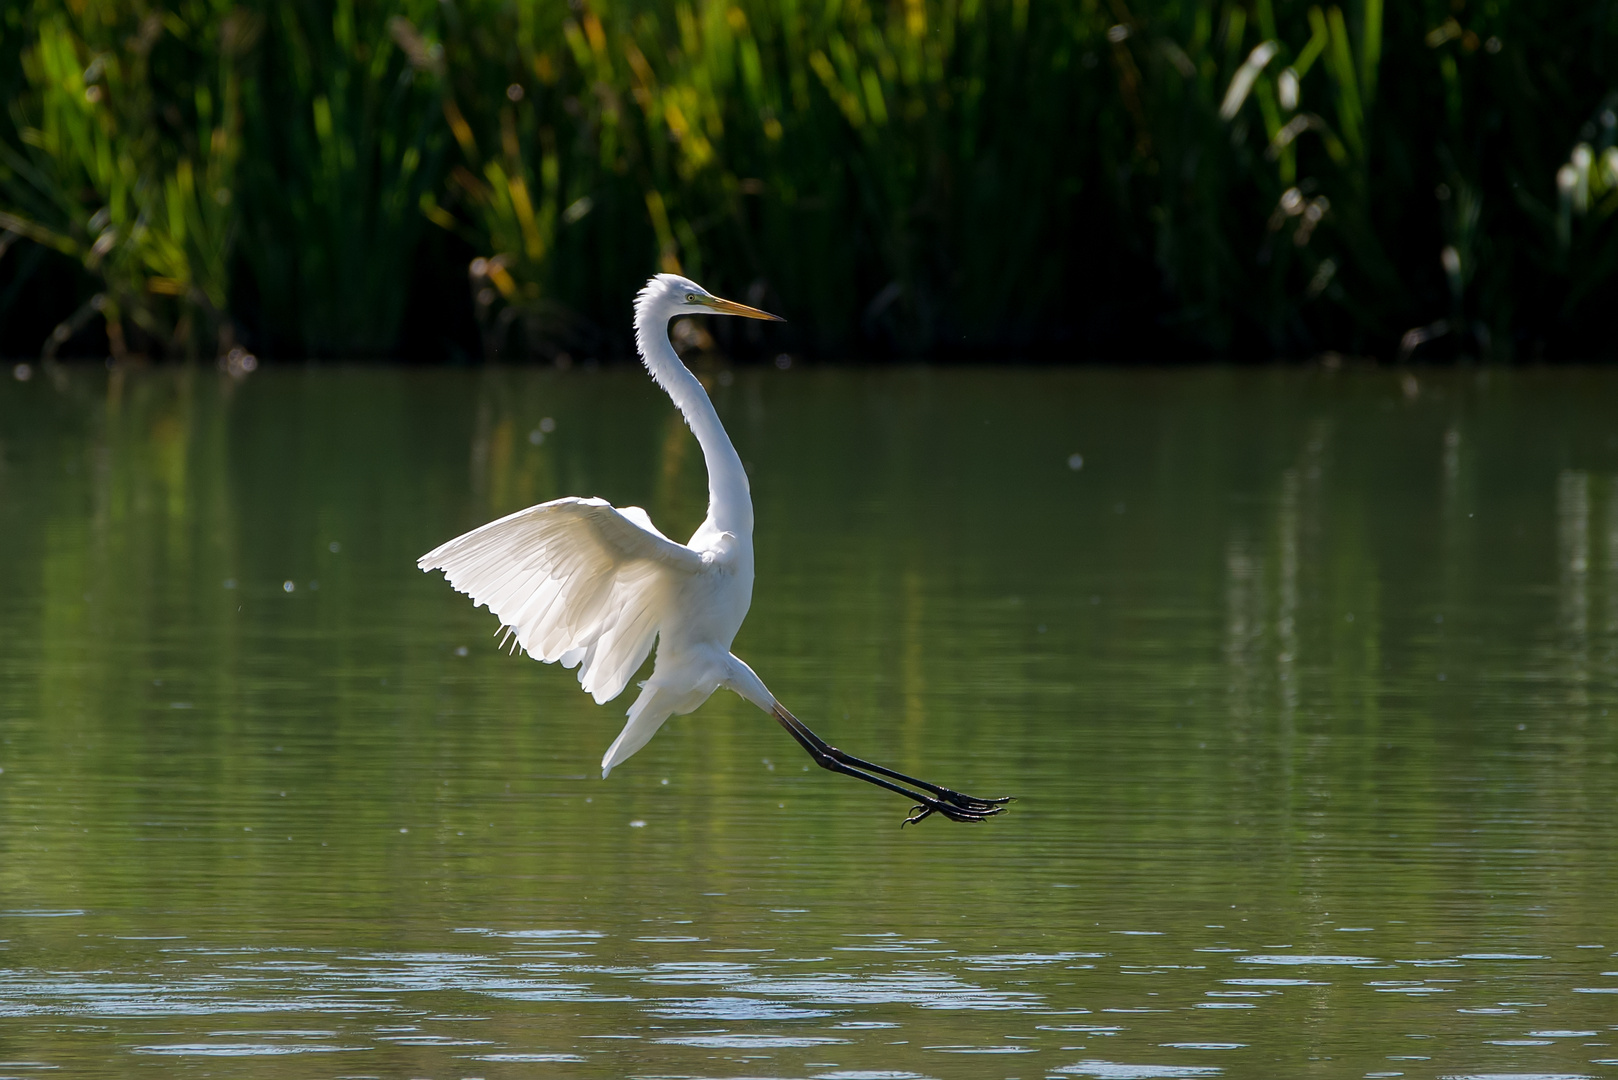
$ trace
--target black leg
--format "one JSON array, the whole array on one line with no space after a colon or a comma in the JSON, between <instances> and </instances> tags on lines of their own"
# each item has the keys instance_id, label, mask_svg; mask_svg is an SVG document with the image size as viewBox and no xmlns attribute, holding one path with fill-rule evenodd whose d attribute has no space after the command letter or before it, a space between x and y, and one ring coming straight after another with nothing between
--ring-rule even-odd
<instances>
[{"instance_id":1,"label":"black leg","mask_svg":"<svg viewBox=\"0 0 1618 1080\"><path fill-rule=\"evenodd\" d=\"M801 736L800 741L813 752L817 749L840 763L906 783L930 792L942 800L969 810L985 811L1012 801L1011 797L984 799L970 796L884 767L846 753L827 743L777 702L776 712L777 720Z\"/></svg>"},{"instance_id":2,"label":"black leg","mask_svg":"<svg viewBox=\"0 0 1618 1080\"><path fill-rule=\"evenodd\" d=\"M800 743L818 765L831 771L854 777L906 796L916 801L913 812L902 824L916 823L935 813L939 813L953 820L975 822L1001 812L1010 798L978 799L873 764L847 754L828 744L778 703L772 713L782 727ZM919 787L932 794L922 794L891 780Z\"/></svg>"}]
</instances>

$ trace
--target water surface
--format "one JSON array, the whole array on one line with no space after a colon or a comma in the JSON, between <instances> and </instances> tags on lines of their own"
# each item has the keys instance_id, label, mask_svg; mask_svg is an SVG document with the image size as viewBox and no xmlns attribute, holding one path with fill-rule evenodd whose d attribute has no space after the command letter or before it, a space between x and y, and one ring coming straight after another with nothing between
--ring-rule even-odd
<instances>
[{"instance_id":1,"label":"water surface","mask_svg":"<svg viewBox=\"0 0 1618 1080\"><path fill-rule=\"evenodd\" d=\"M662 396L637 372L265 370L239 383L212 372L71 370L0 391L0 1076L863 1078L1618 1076L1618 377L1590 372L1156 372L714 371L710 388L754 480L759 586L737 648L789 707L846 749L983 794L1016 794L1012 811L978 828L934 820L900 831L903 800L816 769L762 713L724 695L669 727L605 783L596 768L630 698L598 708L566 672L497 651L494 618L413 565L420 552L495 515L568 493L643 505L669 534L686 535L703 514L701 454Z\"/></svg>"}]
</instances>

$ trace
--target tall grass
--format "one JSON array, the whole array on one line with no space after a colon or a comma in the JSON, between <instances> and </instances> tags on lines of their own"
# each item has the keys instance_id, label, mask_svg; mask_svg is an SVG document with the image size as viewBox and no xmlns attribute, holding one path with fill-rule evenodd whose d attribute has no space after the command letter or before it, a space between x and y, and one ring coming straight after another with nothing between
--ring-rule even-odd
<instances>
[{"instance_id":1,"label":"tall grass","mask_svg":"<svg viewBox=\"0 0 1618 1080\"><path fill-rule=\"evenodd\" d=\"M795 316L808 346L829 352L869 342L913 351L1037 338L1057 306L1085 234L1077 223L1106 214L1082 205L1088 148L1073 136L1104 110L1104 81L1078 62L1081 14L1020 4L708 3L600 4L577 11L563 4L446 8L447 111L461 154L442 198L428 212L483 247L472 277L483 314L496 346L516 324L542 352L615 335L625 300L649 269L681 270ZM580 312L612 317L581 328Z\"/></svg>"},{"instance_id":2,"label":"tall grass","mask_svg":"<svg viewBox=\"0 0 1618 1080\"><path fill-rule=\"evenodd\" d=\"M1618 247L1612 224L1618 153L1606 154L1613 143L1614 84L1602 58L1615 42L1613 6L1421 3L1383 8L1382 0L1359 0L1348 5L1165 6L1123 45L1152 85L1146 125L1154 164L1146 198L1159 210L1159 264L1193 338L1222 348L1240 339L1267 351L1332 347L1408 356L1416 349L1497 357L1552 347L1612 354L1600 335L1598 295L1613 286Z\"/></svg>"},{"instance_id":3,"label":"tall grass","mask_svg":"<svg viewBox=\"0 0 1618 1080\"><path fill-rule=\"evenodd\" d=\"M405 307L471 295L472 335L486 354L556 359L627 352L627 299L649 270L673 268L790 316L797 346L824 354L1004 351L1061 357L1158 351L1293 356L1328 349L1396 356L1611 353L1603 308L1618 276L1618 86L1605 59L1618 44L1615 1L1527 3L1235 0L1073 0L429 0L149 5L132 0L37 0L5 16L0 76L16 83L10 128L0 133L0 226L76 259L98 282L109 337L139 326L150 348L173 351L234 317L258 345L285 354L385 354L399 347ZM423 263L426 229L449 230L465 264Z\"/></svg>"},{"instance_id":4,"label":"tall grass","mask_svg":"<svg viewBox=\"0 0 1618 1080\"><path fill-rule=\"evenodd\" d=\"M241 183L247 218L240 261L254 296L254 321L276 351L343 356L387 353L395 348L407 295L412 255L427 224L418 207L420 196L440 182L438 163L445 142L436 75L430 66L416 65L393 31L394 19L420 18L437 8L436 0L403 0L385 5L357 0L281 0L263 5L266 32L244 97L245 133L250 150L243 159Z\"/></svg>"},{"instance_id":5,"label":"tall grass","mask_svg":"<svg viewBox=\"0 0 1618 1080\"><path fill-rule=\"evenodd\" d=\"M47 353L60 346L89 315L102 317L114 356L152 345L175 352L232 340L227 316L231 247L237 223L235 196L242 141L239 64L256 31L251 15L210 0L192 0L162 12L114 5L73 5L41 10L16 54L22 87L11 99L12 138L0 142L0 227L75 259L102 286L87 305L70 315L45 345ZM20 37L14 19L7 40Z\"/></svg>"}]
</instances>

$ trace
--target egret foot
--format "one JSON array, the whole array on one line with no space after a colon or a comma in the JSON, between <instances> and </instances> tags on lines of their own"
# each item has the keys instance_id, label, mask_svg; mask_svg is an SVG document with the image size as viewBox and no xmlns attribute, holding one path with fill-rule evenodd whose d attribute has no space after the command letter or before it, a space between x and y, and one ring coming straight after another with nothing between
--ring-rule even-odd
<instances>
[{"instance_id":1,"label":"egret foot","mask_svg":"<svg viewBox=\"0 0 1618 1080\"><path fill-rule=\"evenodd\" d=\"M1003 805L991 805L987 810L968 810L953 806L942 801L931 800L916 804L911 809L911 814L901 822L901 826L919 823L935 813L939 813L954 821L976 823L1003 812L1005 808Z\"/></svg>"}]
</instances>

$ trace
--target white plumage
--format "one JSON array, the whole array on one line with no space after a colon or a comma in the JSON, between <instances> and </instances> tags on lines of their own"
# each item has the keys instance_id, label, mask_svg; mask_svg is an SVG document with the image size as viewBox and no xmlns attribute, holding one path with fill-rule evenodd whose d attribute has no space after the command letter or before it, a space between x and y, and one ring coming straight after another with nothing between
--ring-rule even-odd
<instances>
[{"instance_id":1,"label":"white plumage","mask_svg":"<svg viewBox=\"0 0 1618 1080\"><path fill-rule=\"evenodd\" d=\"M685 545L663 536L640 507L615 508L600 498L563 498L521 510L451 540L419 559L421 570L441 570L454 587L494 613L518 646L535 659L577 668L580 685L600 704L617 697L657 643L655 668L628 712L628 721L602 759L603 776L642 747L670 716L692 712L723 685L773 715L823 767L852 775L919 800L911 822L937 812L956 820L977 821L1000 811L1003 800L979 800L864 762L827 745L780 705L751 669L728 650L750 607L753 578L753 511L746 472L703 386L679 360L667 337L668 320L680 313L719 313L774 320L768 313L713 296L686 278L661 273L649 281L634 304L637 344L645 366L678 407L703 450L709 478L709 509L705 520ZM911 783L931 794L920 794L882 777Z\"/></svg>"},{"instance_id":2,"label":"white plumage","mask_svg":"<svg viewBox=\"0 0 1618 1080\"><path fill-rule=\"evenodd\" d=\"M617 697L648 654L678 592L675 579L703 572L702 554L664 538L638 506L617 510L602 499L563 498L516 512L444 544L419 560L423 569L441 569L454 587L497 615L518 646L535 659L578 668L580 685L600 704Z\"/></svg>"},{"instance_id":3,"label":"white plumage","mask_svg":"<svg viewBox=\"0 0 1618 1080\"><path fill-rule=\"evenodd\" d=\"M681 410L703 449L711 481L708 517L686 545L664 537L641 507L615 508L601 498L563 498L521 510L445 543L419 560L422 570L442 570L453 586L493 612L521 649L537 660L578 668L579 683L599 704L617 698L658 641L658 660L620 735L602 760L603 774L641 747L669 716L692 711L724 684L768 711L775 701L749 668L728 651L750 605L752 580L752 507L745 471L702 385L679 360L667 338L668 321L683 310L774 317L712 296L685 278L659 274L638 296L635 311L638 345L647 368Z\"/></svg>"}]
</instances>

